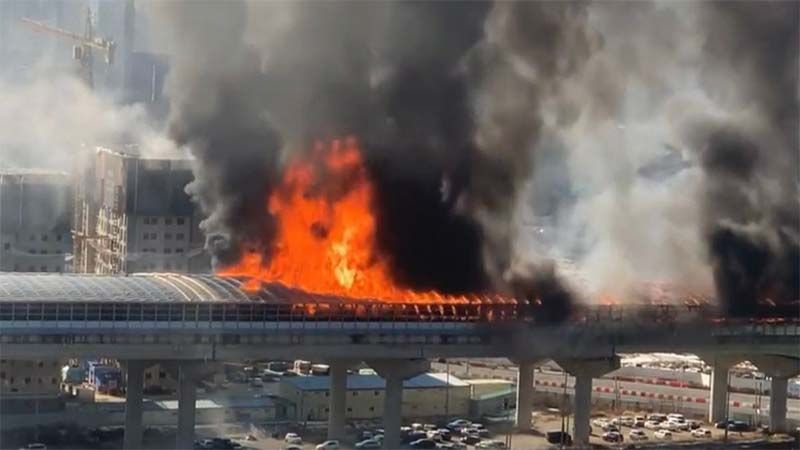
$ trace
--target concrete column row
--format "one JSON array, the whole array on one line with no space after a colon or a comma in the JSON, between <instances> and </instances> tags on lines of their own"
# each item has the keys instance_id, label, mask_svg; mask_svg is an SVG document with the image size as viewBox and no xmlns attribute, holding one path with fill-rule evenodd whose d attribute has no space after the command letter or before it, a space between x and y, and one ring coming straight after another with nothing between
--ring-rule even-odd
<instances>
[{"instance_id":1,"label":"concrete column row","mask_svg":"<svg viewBox=\"0 0 800 450\"><path fill-rule=\"evenodd\" d=\"M127 379L123 449L142 449L143 421L143 392L144 370L150 364L143 360L128 360L121 363L127 374ZM176 449L193 449L195 430L196 386L198 371L198 362L188 361L179 363L171 369L177 372L178 386L178 417L176 443Z\"/></svg>"}]
</instances>

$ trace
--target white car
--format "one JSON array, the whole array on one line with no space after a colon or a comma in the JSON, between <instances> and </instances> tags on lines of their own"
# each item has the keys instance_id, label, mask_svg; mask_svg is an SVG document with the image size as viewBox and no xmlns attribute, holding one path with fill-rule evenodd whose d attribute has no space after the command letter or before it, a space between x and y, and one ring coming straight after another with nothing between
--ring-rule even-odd
<instances>
[{"instance_id":1,"label":"white car","mask_svg":"<svg viewBox=\"0 0 800 450\"><path fill-rule=\"evenodd\" d=\"M455 427L460 428L467 427L471 425L471 421L464 419L457 419L448 423L448 428Z\"/></svg>"},{"instance_id":2,"label":"white car","mask_svg":"<svg viewBox=\"0 0 800 450\"><path fill-rule=\"evenodd\" d=\"M680 430L680 426L676 423L672 421L664 421L659 424L659 428L665 430L672 431L676 431Z\"/></svg>"},{"instance_id":3,"label":"white car","mask_svg":"<svg viewBox=\"0 0 800 450\"><path fill-rule=\"evenodd\" d=\"M367 439L362 441L355 444L356 449L379 449L382 447L382 443L378 440L374 439Z\"/></svg>"},{"instance_id":4,"label":"white car","mask_svg":"<svg viewBox=\"0 0 800 450\"><path fill-rule=\"evenodd\" d=\"M684 419L673 418L669 418L671 419L668 419L667 423L671 423L676 425L677 430L686 431L690 430L690 426L689 422Z\"/></svg>"},{"instance_id":5,"label":"white car","mask_svg":"<svg viewBox=\"0 0 800 450\"><path fill-rule=\"evenodd\" d=\"M649 420L645 422L644 427L648 429L659 429L660 427L660 422Z\"/></svg>"},{"instance_id":6,"label":"white car","mask_svg":"<svg viewBox=\"0 0 800 450\"><path fill-rule=\"evenodd\" d=\"M675 413L671 413L667 415L667 420L672 420L685 421L685 418L683 414Z\"/></svg>"},{"instance_id":7,"label":"white car","mask_svg":"<svg viewBox=\"0 0 800 450\"><path fill-rule=\"evenodd\" d=\"M629 432L629 439L632 441L648 440L648 436L647 435L643 430L639 429L634 429Z\"/></svg>"},{"instance_id":8,"label":"white car","mask_svg":"<svg viewBox=\"0 0 800 450\"><path fill-rule=\"evenodd\" d=\"M303 450L302 446L295 444L291 444L283 448L283 450Z\"/></svg>"},{"instance_id":9,"label":"white car","mask_svg":"<svg viewBox=\"0 0 800 450\"><path fill-rule=\"evenodd\" d=\"M327 440L320 444L315 447L315 450L338 450L340 446L338 440Z\"/></svg>"},{"instance_id":10,"label":"white car","mask_svg":"<svg viewBox=\"0 0 800 450\"><path fill-rule=\"evenodd\" d=\"M497 441L488 440L486 441L482 441L476 444L475 447L477 449L502 449L507 448L503 442Z\"/></svg>"},{"instance_id":11,"label":"white car","mask_svg":"<svg viewBox=\"0 0 800 450\"><path fill-rule=\"evenodd\" d=\"M710 438L712 435L711 430L704 428L699 428L691 431L692 436L702 438Z\"/></svg>"},{"instance_id":12,"label":"white car","mask_svg":"<svg viewBox=\"0 0 800 450\"><path fill-rule=\"evenodd\" d=\"M672 434L669 430L663 429L662 429L655 432L654 435L655 438L665 440L671 440L672 438Z\"/></svg>"},{"instance_id":13,"label":"white car","mask_svg":"<svg viewBox=\"0 0 800 450\"><path fill-rule=\"evenodd\" d=\"M599 419L595 419L592 421L592 425L596 426L601 428L607 425L609 422L607 419L603 418L597 418Z\"/></svg>"},{"instance_id":14,"label":"white car","mask_svg":"<svg viewBox=\"0 0 800 450\"><path fill-rule=\"evenodd\" d=\"M634 417L630 416L622 416L615 418L613 422L611 423L614 423L618 426L622 426L633 427L635 422L635 421Z\"/></svg>"},{"instance_id":15,"label":"white car","mask_svg":"<svg viewBox=\"0 0 800 450\"><path fill-rule=\"evenodd\" d=\"M294 433L287 433L285 436L284 440L286 443L295 444L302 444L302 439L298 434Z\"/></svg>"}]
</instances>

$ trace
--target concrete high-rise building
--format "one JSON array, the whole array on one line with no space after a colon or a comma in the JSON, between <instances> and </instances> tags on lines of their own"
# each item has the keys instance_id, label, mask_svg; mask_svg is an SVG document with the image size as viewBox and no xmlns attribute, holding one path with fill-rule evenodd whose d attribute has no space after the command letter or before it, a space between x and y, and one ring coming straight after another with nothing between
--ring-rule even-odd
<instances>
[{"instance_id":1,"label":"concrete high-rise building","mask_svg":"<svg viewBox=\"0 0 800 450\"><path fill-rule=\"evenodd\" d=\"M199 228L201 218L196 207L184 190L193 177L189 159L150 158L140 155L136 149L130 147L120 151L99 147L76 184L76 203L74 235L75 261L74 268L75 272L107 274L162 271L194 273L210 271L210 259L204 248L204 237Z\"/></svg>"},{"instance_id":2,"label":"concrete high-rise building","mask_svg":"<svg viewBox=\"0 0 800 450\"><path fill-rule=\"evenodd\" d=\"M71 185L69 175L63 172L34 169L1 169L0 174L0 271L33 272L61 272L70 271L72 244L70 225L72 201Z\"/></svg>"}]
</instances>

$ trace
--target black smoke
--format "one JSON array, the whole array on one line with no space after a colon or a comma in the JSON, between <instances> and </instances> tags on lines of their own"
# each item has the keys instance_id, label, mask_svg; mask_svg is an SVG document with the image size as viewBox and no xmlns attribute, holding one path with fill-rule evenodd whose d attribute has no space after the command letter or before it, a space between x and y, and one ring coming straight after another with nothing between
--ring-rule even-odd
<instances>
[{"instance_id":1,"label":"black smoke","mask_svg":"<svg viewBox=\"0 0 800 450\"><path fill-rule=\"evenodd\" d=\"M762 305L766 302L786 305L800 300L800 202L798 169L800 165L800 116L798 112L798 55L800 51L800 2L716 2L706 4L703 19L708 31L703 51L706 58L703 72L706 89L713 93L735 88L736 100L754 110L755 118L696 124L700 134L699 157L704 176L703 227L718 295L729 315L740 317L769 313Z\"/></svg>"},{"instance_id":2,"label":"black smoke","mask_svg":"<svg viewBox=\"0 0 800 450\"><path fill-rule=\"evenodd\" d=\"M236 261L243 248L255 248L269 255L274 220L266 212L266 201L288 154L310 148L313 141L355 135L363 145L369 175L375 186L378 248L399 282L410 287L458 293L503 289L509 293L510 229L496 224L510 221L517 189L530 172L529 154L538 136L539 89L555 88L557 78L579 66L553 67L550 63L558 52L566 49L573 27L560 34L561 25L581 21L583 3L397 2L232 2L155 3L151 8L168 29L175 57L168 85L172 104L171 128L175 140L190 147L199 162L191 190L209 218L203 223L220 266ZM542 75L526 80L511 66L514 57ZM544 29L526 36L527 20ZM517 98L511 109L502 105L505 99Z\"/></svg>"}]
</instances>

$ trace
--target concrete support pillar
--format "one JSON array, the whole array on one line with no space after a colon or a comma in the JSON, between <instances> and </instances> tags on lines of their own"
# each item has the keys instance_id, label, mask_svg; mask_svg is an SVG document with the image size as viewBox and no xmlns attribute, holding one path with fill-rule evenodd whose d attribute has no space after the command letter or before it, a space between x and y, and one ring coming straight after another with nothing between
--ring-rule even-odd
<instances>
[{"instance_id":1,"label":"concrete support pillar","mask_svg":"<svg viewBox=\"0 0 800 450\"><path fill-rule=\"evenodd\" d=\"M579 373L575 375L574 394L574 442L581 444L588 444L590 436L590 424L592 392L592 384L593 378L591 374L585 373Z\"/></svg>"},{"instance_id":2,"label":"concrete support pillar","mask_svg":"<svg viewBox=\"0 0 800 450\"><path fill-rule=\"evenodd\" d=\"M729 370L732 364L727 364L724 362L717 362L713 367L710 384L709 418L709 422L714 423L725 420L728 415L728 376Z\"/></svg>"},{"instance_id":3,"label":"concrete support pillar","mask_svg":"<svg viewBox=\"0 0 800 450\"><path fill-rule=\"evenodd\" d=\"M143 396L144 372L146 365L144 361L140 360L129 360L124 363L127 374L127 380L125 410L125 420L123 444L123 449L138 449L142 448L142 443L143 429L142 425L143 415Z\"/></svg>"},{"instance_id":4,"label":"concrete support pillar","mask_svg":"<svg viewBox=\"0 0 800 450\"><path fill-rule=\"evenodd\" d=\"M400 448L401 440L400 430L402 423L402 403L403 377L396 375L390 374L386 377L386 385L384 403L384 417L383 422L385 433L383 447L389 449Z\"/></svg>"},{"instance_id":5,"label":"concrete support pillar","mask_svg":"<svg viewBox=\"0 0 800 450\"><path fill-rule=\"evenodd\" d=\"M190 362L180 362L178 365L178 418L176 442L176 448L180 450L192 449L195 435L196 403L196 368L194 363Z\"/></svg>"},{"instance_id":6,"label":"concrete support pillar","mask_svg":"<svg viewBox=\"0 0 800 450\"><path fill-rule=\"evenodd\" d=\"M330 364L330 384L329 403L328 426L328 439L335 439L342 440L345 436L346 410L347 376L347 364L339 361L332 361Z\"/></svg>"},{"instance_id":7,"label":"concrete support pillar","mask_svg":"<svg viewBox=\"0 0 800 450\"><path fill-rule=\"evenodd\" d=\"M769 427L771 432L787 432L787 426L786 420L787 412L788 379L800 374L800 359L774 355L755 355L748 359L773 380L771 382L770 394Z\"/></svg>"},{"instance_id":8,"label":"concrete support pillar","mask_svg":"<svg viewBox=\"0 0 800 450\"><path fill-rule=\"evenodd\" d=\"M770 396L769 428L771 432L783 432L787 431L786 421L787 415L788 377L773 377L771 381Z\"/></svg>"},{"instance_id":9,"label":"concrete support pillar","mask_svg":"<svg viewBox=\"0 0 800 450\"><path fill-rule=\"evenodd\" d=\"M402 423L402 399L403 381L426 372L431 368L428 360L392 360L384 359L368 361L367 362L386 382L383 417L384 433L384 440L383 447L389 449L400 448L401 439L400 430Z\"/></svg>"},{"instance_id":10,"label":"concrete support pillar","mask_svg":"<svg viewBox=\"0 0 800 450\"><path fill-rule=\"evenodd\" d=\"M563 369L575 377L574 398L573 441L577 446L585 446L589 445L591 408L592 382L593 378L598 378L619 368L620 364L618 356L614 357L582 360L562 360L556 361Z\"/></svg>"},{"instance_id":11,"label":"concrete support pillar","mask_svg":"<svg viewBox=\"0 0 800 450\"><path fill-rule=\"evenodd\" d=\"M516 417L515 424L518 431L529 431L531 427L532 406L534 390L533 384L534 380L533 378L534 362L520 362L518 365L516 411Z\"/></svg>"}]
</instances>

